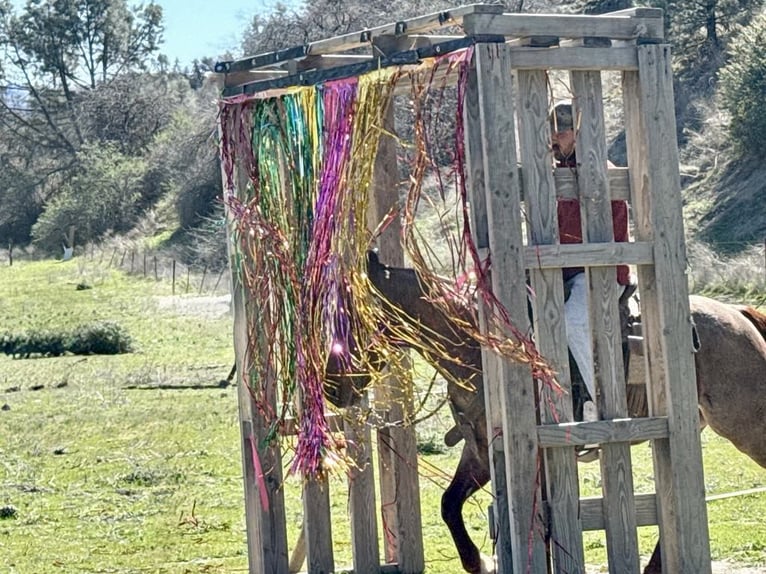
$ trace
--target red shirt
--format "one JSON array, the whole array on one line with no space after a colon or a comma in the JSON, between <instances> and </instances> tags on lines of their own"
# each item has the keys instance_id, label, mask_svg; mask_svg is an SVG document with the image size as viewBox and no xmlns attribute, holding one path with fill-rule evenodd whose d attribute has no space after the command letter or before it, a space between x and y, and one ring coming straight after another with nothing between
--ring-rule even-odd
<instances>
[{"instance_id":1,"label":"red shirt","mask_svg":"<svg viewBox=\"0 0 766 574\"><path fill-rule=\"evenodd\" d=\"M575 199L559 199L557 208L560 240L560 244L582 243L582 226L579 201ZM628 210L627 201L611 201L614 239L617 242L628 242ZM620 285L629 285L629 269L627 265L618 265L617 270L617 280ZM583 272L585 268L563 268L563 279L567 281L579 273Z\"/></svg>"}]
</instances>

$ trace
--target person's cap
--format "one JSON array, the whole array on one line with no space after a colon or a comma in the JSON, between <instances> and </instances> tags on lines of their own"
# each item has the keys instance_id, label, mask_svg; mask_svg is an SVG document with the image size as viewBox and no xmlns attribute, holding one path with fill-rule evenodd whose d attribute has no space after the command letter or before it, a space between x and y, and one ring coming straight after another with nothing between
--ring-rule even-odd
<instances>
[{"instance_id":1,"label":"person's cap","mask_svg":"<svg viewBox=\"0 0 766 574\"><path fill-rule=\"evenodd\" d=\"M555 105L550 114L551 130L553 132L559 132L571 129L573 129L573 113L571 101L562 101Z\"/></svg>"}]
</instances>

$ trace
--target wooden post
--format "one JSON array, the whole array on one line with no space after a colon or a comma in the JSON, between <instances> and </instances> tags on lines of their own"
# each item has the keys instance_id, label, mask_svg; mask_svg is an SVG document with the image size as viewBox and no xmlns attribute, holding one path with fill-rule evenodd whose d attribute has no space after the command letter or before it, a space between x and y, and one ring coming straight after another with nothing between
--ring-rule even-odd
<instances>
[{"instance_id":1,"label":"wooden post","mask_svg":"<svg viewBox=\"0 0 766 574\"><path fill-rule=\"evenodd\" d=\"M525 71L518 71L519 93L519 125L520 157L528 222L527 228L530 246L558 244L559 236L555 182L552 171L551 143L548 116L548 89L546 73L541 70ZM535 296L532 300L536 339L540 353L549 360L558 373L558 380L563 392L546 387L540 389L541 424L555 424L574 421L564 313L564 290L561 270L557 268L547 269L531 268L530 281ZM550 514L551 549L554 571L575 574L584 574L584 551L582 537L582 526L579 513L579 491L576 460L571 446L547 449L545 453L546 499Z\"/></svg>"},{"instance_id":2,"label":"wooden post","mask_svg":"<svg viewBox=\"0 0 766 574\"><path fill-rule=\"evenodd\" d=\"M347 415L344 419L345 436L350 450L349 454L355 464L348 470L349 488L349 511L351 523L352 552L354 572L378 572L380 568L380 559L378 543L378 532L375 505L374 470L372 459L371 431L363 414L369 409L366 394L360 404L347 410Z\"/></svg>"},{"instance_id":3,"label":"wooden post","mask_svg":"<svg viewBox=\"0 0 766 574\"><path fill-rule=\"evenodd\" d=\"M494 430L502 428L502 412L496 386L491 384L489 379L497 376L499 358L489 350L482 346L483 383L487 430L489 440L491 484L493 494L491 531L496 533L496 547L495 552L498 564L498 572L504 573L511 571L513 550L510 534L510 513L508 503L505 453L502 447L502 439ZM474 63L469 71L464 104L464 111L466 162L466 184L470 197L470 211L473 239L483 257L488 251L490 247L487 197L485 193L485 177L483 159L483 131L479 107L479 93L477 71ZM482 332L486 331L487 324L483 309L480 307L479 319Z\"/></svg>"},{"instance_id":4,"label":"wooden post","mask_svg":"<svg viewBox=\"0 0 766 574\"><path fill-rule=\"evenodd\" d=\"M642 326L649 373L648 395L650 416L667 415L670 432L669 438L652 441L664 572L679 574L711 573L711 569L695 378L686 269L677 145L675 127L672 72L669 45L638 45L638 71L623 73L623 81L628 157L631 179L631 196L637 241L654 241L654 265L639 266L639 285L642 301Z\"/></svg>"},{"instance_id":5,"label":"wooden post","mask_svg":"<svg viewBox=\"0 0 766 574\"><path fill-rule=\"evenodd\" d=\"M228 244L229 259L232 276L232 302L234 313L234 343L236 360L237 388L241 437L249 574L288 574L288 559L281 449L278 443L264 444L267 428L264 418L258 411L248 386L250 367L248 362L249 336L250 331L248 323L259 318L247 317L246 292L233 260L234 256L231 244ZM236 194L240 190L246 189L247 176L244 170L237 170L237 189L229 189L226 179L223 175L224 194ZM272 384L271 391L265 399L272 409L276 407L276 390ZM175 260L173 260L173 293L175 293ZM227 221L231 222L231 215L227 209ZM265 352L256 345L258 352ZM255 358L264 360L265 355ZM261 475L256 471L261 468Z\"/></svg>"},{"instance_id":6,"label":"wooden post","mask_svg":"<svg viewBox=\"0 0 766 574\"><path fill-rule=\"evenodd\" d=\"M198 293L198 295L202 295L205 280L207 271L207 264L205 264L203 269L203 273L202 276Z\"/></svg>"},{"instance_id":7,"label":"wooden post","mask_svg":"<svg viewBox=\"0 0 766 574\"><path fill-rule=\"evenodd\" d=\"M601 74L597 71L571 72L571 83L574 94L574 113L579 125L576 135L576 150L588 150L577 154L577 168L584 241L589 243L612 242L614 238L612 215L607 176L607 156L603 112ZM590 289L591 338L595 330L594 362L598 365L594 380L601 393L598 403L601 419L625 418L628 414L621 345L621 336L616 275L616 267L595 267L588 270L588 281ZM629 443L602 444L600 458L609 567L618 572L637 572L639 568L638 540L633 489L632 468Z\"/></svg>"},{"instance_id":8,"label":"wooden post","mask_svg":"<svg viewBox=\"0 0 766 574\"><path fill-rule=\"evenodd\" d=\"M158 273L157 256L153 254L153 263L154 275L156 282L158 279ZM223 274L223 269L222 272Z\"/></svg>"},{"instance_id":9,"label":"wooden post","mask_svg":"<svg viewBox=\"0 0 766 574\"><path fill-rule=\"evenodd\" d=\"M376 389L376 400L388 406L388 418L393 425L379 429L377 433L382 521L386 531L392 533L392 537L384 536L384 556L387 563L396 562L401 574L419 574L425 570L420 499L416 433L410 419L413 407L414 386L411 376L403 381L389 375L383 383L384 388ZM399 180L395 139L387 134L395 133L394 101L386 102L387 108L384 125L385 132L379 141L373 176L373 189L368 216L368 228L374 229L391 208L399 207ZM401 219L397 216L378 240L380 259L388 265L404 266L404 257L401 242ZM373 50L383 54L389 54L401 49L401 39L389 36L381 36L374 39ZM402 356L400 360L409 363L409 357Z\"/></svg>"},{"instance_id":10,"label":"wooden post","mask_svg":"<svg viewBox=\"0 0 766 574\"><path fill-rule=\"evenodd\" d=\"M175 295L176 272L176 262L174 258L172 261L172 295Z\"/></svg>"},{"instance_id":11,"label":"wooden post","mask_svg":"<svg viewBox=\"0 0 766 574\"><path fill-rule=\"evenodd\" d=\"M511 73L511 47L506 44L476 44L474 56L476 69L481 130L484 190L492 266L492 288L495 295L508 311L517 328L524 333L529 332L528 325L523 240L521 232L521 189L518 172L515 136L514 107L515 92ZM541 507L536 426L535 386L528 366L501 359L497 364L497 375L485 372L485 390L494 402L487 405L490 445L490 460L504 459L508 493L496 493L508 498L510 525L511 564L503 564L504 572L542 572L546 570L546 553L539 513ZM471 204L481 202L481 190L473 189ZM498 405L502 408L502 427L497 429ZM502 448L497 438L502 432Z\"/></svg>"},{"instance_id":12,"label":"wooden post","mask_svg":"<svg viewBox=\"0 0 766 574\"><path fill-rule=\"evenodd\" d=\"M8 249L9 253L9 266L13 266L13 242L9 240L9 245Z\"/></svg>"}]
</instances>

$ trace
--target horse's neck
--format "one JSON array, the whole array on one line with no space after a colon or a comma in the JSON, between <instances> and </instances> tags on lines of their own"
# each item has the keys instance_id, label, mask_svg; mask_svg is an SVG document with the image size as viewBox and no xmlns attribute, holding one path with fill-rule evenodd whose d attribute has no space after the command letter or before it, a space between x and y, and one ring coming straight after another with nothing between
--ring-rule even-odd
<instances>
[{"instance_id":1,"label":"horse's neck","mask_svg":"<svg viewBox=\"0 0 766 574\"><path fill-rule=\"evenodd\" d=\"M395 268L388 268L371 274L371 281L390 304L399 308L413 321L418 324L422 336L439 338L441 342L451 346L464 347L471 339L457 327L454 320L447 317L445 311L436 304L429 300L414 270ZM471 322L470 310L457 308L451 311L458 315L457 319L465 323Z\"/></svg>"}]
</instances>

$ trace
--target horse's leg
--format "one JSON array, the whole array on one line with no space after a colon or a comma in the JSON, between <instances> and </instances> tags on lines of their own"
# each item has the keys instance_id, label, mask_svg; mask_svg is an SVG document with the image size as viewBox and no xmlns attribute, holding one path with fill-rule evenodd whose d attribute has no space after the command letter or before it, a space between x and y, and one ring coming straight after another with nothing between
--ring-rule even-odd
<instances>
[{"instance_id":1,"label":"horse's leg","mask_svg":"<svg viewBox=\"0 0 766 574\"><path fill-rule=\"evenodd\" d=\"M443 494L441 507L442 517L450 532L459 555L464 569L471 574L482 574L486 572L491 572L483 562L481 554L467 532L462 514L464 502L474 493L490 481L490 476L488 464L480 459L468 443L464 447L456 472L450 484Z\"/></svg>"},{"instance_id":2,"label":"horse's leg","mask_svg":"<svg viewBox=\"0 0 766 574\"><path fill-rule=\"evenodd\" d=\"M662 574L661 555L661 551L660 542L658 541L649 562L644 570L644 574Z\"/></svg>"}]
</instances>

